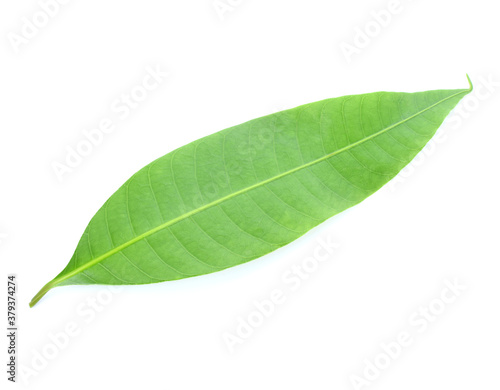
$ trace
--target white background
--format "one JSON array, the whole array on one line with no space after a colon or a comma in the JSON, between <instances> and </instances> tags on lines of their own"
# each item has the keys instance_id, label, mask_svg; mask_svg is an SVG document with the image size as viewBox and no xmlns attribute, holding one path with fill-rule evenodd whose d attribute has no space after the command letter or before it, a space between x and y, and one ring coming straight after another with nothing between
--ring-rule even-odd
<instances>
[{"instance_id":1,"label":"white background","mask_svg":"<svg viewBox=\"0 0 500 390\"><path fill-rule=\"evenodd\" d=\"M44 22L38 1L1 2L0 23L4 36L0 46L0 167L1 171L0 218L2 285L8 273L18 274L19 371L16 386L43 390L103 388L200 389L353 389L353 375L363 378L366 365L384 357L381 344L395 341L402 330L408 332L414 341L368 382L373 389L499 388L500 342L498 222L500 218L498 174L500 67L498 12L493 1L403 0L383 28L372 12L388 11L388 1L222 0L231 10L221 14L210 0L176 1L73 1L61 6L33 36L17 46L11 41L36 14ZM182 281L121 289L113 294L104 286L65 287L53 290L32 310L27 305L32 296L66 265L88 221L108 197L133 173L154 159L186 143L219 130L282 109L331 97L382 90L407 92L446 88L467 88L466 71L477 88L459 107L429 147L403 175L361 204L337 216L285 248L254 262L215 274ZM83 133L109 116L117 127L59 182L51 164L63 163L68 149L85 139ZM277 288L286 298L231 354L223 335L236 334L239 317L245 319ZM114 101L141 83L149 67L168 71L168 75L124 121L110 108ZM294 292L281 278L287 271L313 254L319 239L331 239L340 245ZM440 298L447 281L467 286L424 331L411 322L415 312ZM348 59L342 49L367 28L372 36ZM2 381L5 385L6 342L1 350ZM96 309L90 309L88 298L98 298ZM60 335L69 327L76 328L71 337Z\"/></svg>"}]
</instances>

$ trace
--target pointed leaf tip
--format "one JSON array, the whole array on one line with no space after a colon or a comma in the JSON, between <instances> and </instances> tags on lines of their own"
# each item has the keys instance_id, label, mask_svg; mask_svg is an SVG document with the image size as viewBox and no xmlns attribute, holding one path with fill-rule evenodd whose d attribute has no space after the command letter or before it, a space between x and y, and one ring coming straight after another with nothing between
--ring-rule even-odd
<instances>
[{"instance_id":1,"label":"pointed leaf tip","mask_svg":"<svg viewBox=\"0 0 500 390\"><path fill-rule=\"evenodd\" d=\"M469 92L472 92L473 90L473 85L471 80L468 74L466 74L467 80L468 78L469 86Z\"/></svg>"}]
</instances>

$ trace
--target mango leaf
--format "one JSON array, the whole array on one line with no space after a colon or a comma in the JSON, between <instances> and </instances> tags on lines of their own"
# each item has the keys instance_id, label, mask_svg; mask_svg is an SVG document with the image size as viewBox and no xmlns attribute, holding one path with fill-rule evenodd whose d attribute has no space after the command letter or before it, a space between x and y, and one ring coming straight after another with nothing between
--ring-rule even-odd
<instances>
[{"instance_id":1,"label":"mango leaf","mask_svg":"<svg viewBox=\"0 0 500 390\"><path fill-rule=\"evenodd\" d=\"M329 218L361 201L382 187L413 159L432 137L447 115L472 88L470 81L470 89L441 90L413 93L380 92L327 99L263 117L226 129L186 145L154 161L136 173L109 198L88 224L68 265L32 299L31 307L54 286L100 284L116 285L153 283L180 279L215 272L253 260L286 245Z\"/></svg>"}]
</instances>

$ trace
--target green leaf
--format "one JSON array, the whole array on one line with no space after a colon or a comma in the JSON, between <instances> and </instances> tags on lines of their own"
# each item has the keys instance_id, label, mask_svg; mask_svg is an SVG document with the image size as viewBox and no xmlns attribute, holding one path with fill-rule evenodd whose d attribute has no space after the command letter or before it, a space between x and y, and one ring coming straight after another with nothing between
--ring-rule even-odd
<instances>
[{"instance_id":1,"label":"green leaf","mask_svg":"<svg viewBox=\"0 0 500 390\"><path fill-rule=\"evenodd\" d=\"M156 160L136 173L110 197L89 223L68 265L34 297L29 306L35 305L45 293L55 286L90 284L144 284L180 279L214 272L258 258L289 243L332 216L360 202L383 186L414 158L430 139L451 110L473 88L471 83L469 89L441 90L413 93L381 92L327 99L263 117L224 130L188 144Z\"/></svg>"}]
</instances>

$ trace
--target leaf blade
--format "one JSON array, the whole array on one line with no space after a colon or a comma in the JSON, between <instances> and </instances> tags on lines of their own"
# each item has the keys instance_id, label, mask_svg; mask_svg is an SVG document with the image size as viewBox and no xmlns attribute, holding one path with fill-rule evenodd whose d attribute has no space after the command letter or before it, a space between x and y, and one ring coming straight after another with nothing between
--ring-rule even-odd
<instances>
[{"instance_id":1,"label":"leaf blade","mask_svg":"<svg viewBox=\"0 0 500 390\"><path fill-rule=\"evenodd\" d=\"M110 198L91 220L68 266L33 298L31 307L51 288L57 285L82 284L139 284L178 279L204 274L227 268L259 257L289 243L323 221L366 198L399 172L424 146L456 103L472 89L430 91L411 94L383 92L329 99L253 120L198 140L161 157L136 173Z\"/></svg>"}]
</instances>

